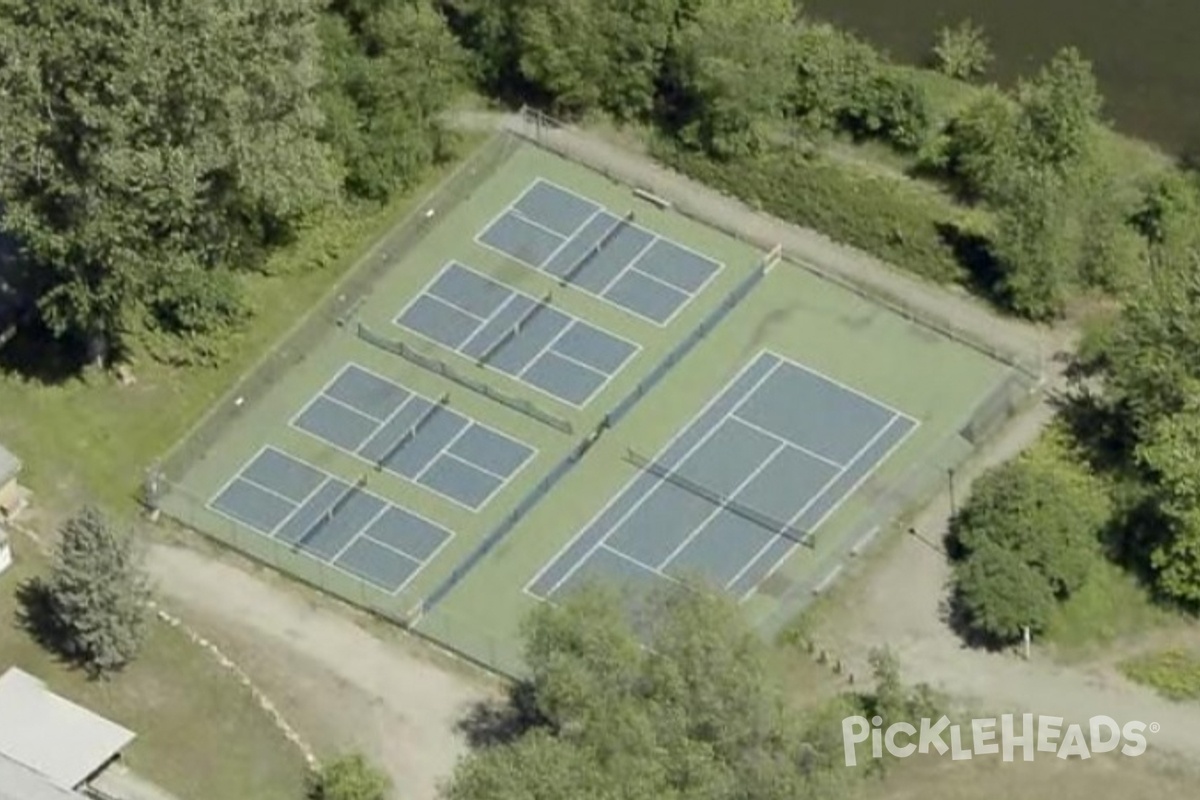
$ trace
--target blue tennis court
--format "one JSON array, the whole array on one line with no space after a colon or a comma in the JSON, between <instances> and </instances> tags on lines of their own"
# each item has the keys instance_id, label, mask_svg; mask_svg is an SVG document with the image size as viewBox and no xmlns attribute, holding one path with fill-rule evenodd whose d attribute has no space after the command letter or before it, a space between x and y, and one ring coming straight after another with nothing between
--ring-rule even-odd
<instances>
[{"instance_id":1,"label":"blue tennis court","mask_svg":"<svg viewBox=\"0 0 1200 800\"><path fill-rule=\"evenodd\" d=\"M551 306L549 297L536 299L457 262L450 262L395 319L396 324L473 360L480 365L503 372L560 401L581 408L618 373L641 347Z\"/></svg>"},{"instance_id":2,"label":"blue tennis court","mask_svg":"<svg viewBox=\"0 0 1200 800\"><path fill-rule=\"evenodd\" d=\"M776 354L763 351L656 456L648 458L629 452L640 471L533 579L525 590L547 600L595 579L613 579L646 587L687 576L697 576L744 599L825 521L918 426L914 419L876 400Z\"/></svg>"},{"instance_id":3,"label":"blue tennis court","mask_svg":"<svg viewBox=\"0 0 1200 800\"><path fill-rule=\"evenodd\" d=\"M536 452L534 448L451 409L448 396L435 401L354 363L347 363L291 421L291 425L332 446L425 487L468 509L479 510L520 471Z\"/></svg>"},{"instance_id":4,"label":"blue tennis court","mask_svg":"<svg viewBox=\"0 0 1200 800\"><path fill-rule=\"evenodd\" d=\"M627 311L664 326L719 273L723 264L636 224L633 211L617 215L585 197L539 178L507 209L475 238L479 244L599 297Z\"/></svg>"},{"instance_id":5,"label":"blue tennis court","mask_svg":"<svg viewBox=\"0 0 1200 800\"><path fill-rule=\"evenodd\" d=\"M208 508L264 536L287 545L312 558L393 594L402 590L453 536L449 531L411 511L392 504L367 490L362 481L351 485L281 450L267 447L251 458L209 502Z\"/></svg>"}]
</instances>

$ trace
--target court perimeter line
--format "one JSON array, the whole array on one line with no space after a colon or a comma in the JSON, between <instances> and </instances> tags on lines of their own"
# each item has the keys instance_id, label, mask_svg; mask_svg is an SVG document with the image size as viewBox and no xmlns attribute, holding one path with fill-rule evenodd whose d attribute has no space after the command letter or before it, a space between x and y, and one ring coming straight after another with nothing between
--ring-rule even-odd
<instances>
[{"instance_id":1,"label":"court perimeter line","mask_svg":"<svg viewBox=\"0 0 1200 800\"><path fill-rule=\"evenodd\" d=\"M549 594L553 594L595 551L599 545L605 543L613 531L617 530L660 488L668 482L659 477L656 482L625 512L610 526L604 536L551 588ZM683 464L690 456L711 439L730 412L726 412L717 423L712 424L692 446L668 468L673 470L679 465ZM776 363L746 391L734 406L734 411L758 390L762 384L780 365ZM686 425L684 430L689 429L694 421ZM725 392L718 392L717 397L721 397Z\"/></svg>"},{"instance_id":2,"label":"court perimeter line","mask_svg":"<svg viewBox=\"0 0 1200 800\"><path fill-rule=\"evenodd\" d=\"M523 591L538 599L545 599L529 590L553 564L557 562L615 503L629 491L637 481L646 476L644 472L635 469L635 473L616 490L598 511L581 526L577 533L566 542L552 555L523 587ZM764 349L740 367L704 404L694 415L685 421L654 455L655 460L672 447L695 422L707 414L722 398L728 388L734 385L743 377L749 373L763 353L769 352ZM607 533L601 536L601 543L607 537Z\"/></svg>"},{"instance_id":3,"label":"court perimeter line","mask_svg":"<svg viewBox=\"0 0 1200 800\"><path fill-rule=\"evenodd\" d=\"M738 423L771 437L799 451L806 455L840 470L844 470L847 465L839 463L808 449L777 433L737 415L731 415Z\"/></svg>"},{"instance_id":4,"label":"court perimeter line","mask_svg":"<svg viewBox=\"0 0 1200 800\"><path fill-rule=\"evenodd\" d=\"M815 531L841 507L845 501L854 495L862 484L874 474L891 456L919 427L920 423L905 415L898 415L898 418L903 418L913 422L913 426L877 460L876 465L853 484L850 488L813 526L812 530ZM780 568L791 551L790 550L780 558L754 587L748 591L744 599L751 597L763 583ZM897 420L893 419L892 424Z\"/></svg>"},{"instance_id":5,"label":"court perimeter line","mask_svg":"<svg viewBox=\"0 0 1200 800\"><path fill-rule=\"evenodd\" d=\"M829 490L831 486L850 470L862 456L900 417L894 416L881 426L876 432L840 470L825 483L817 494L812 497L789 521L789 528ZM831 508L813 525L805 532L810 539L831 512L855 491L862 481L860 480L839 498ZM770 542L761 548L752 561L726 587L732 585L747 569L758 561L774 542ZM886 455L878 460L866 473L868 477L886 459ZM792 552L793 547L788 547L779 560L780 564ZM749 589L740 597L739 602L747 600L754 590ZM776 564L758 583L761 584L776 568Z\"/></svg>"},{"instance_id":6,"label":"court perimeter line","mask_svg":"<svg viewBox=\"0 0 1200 800\"><path fill-rule=\"evenodd\" d=\"M725 503L721 503L685 537L684 541L671 552L659 568L665 571L673 560L692 542L694 538L728 507ZM767 466L787 445L780 441L765 459L747 475L729 495L731 500L767 467ZM727 416L717 427L721 427L729 417Z\"/></svg>"}]
</instances>

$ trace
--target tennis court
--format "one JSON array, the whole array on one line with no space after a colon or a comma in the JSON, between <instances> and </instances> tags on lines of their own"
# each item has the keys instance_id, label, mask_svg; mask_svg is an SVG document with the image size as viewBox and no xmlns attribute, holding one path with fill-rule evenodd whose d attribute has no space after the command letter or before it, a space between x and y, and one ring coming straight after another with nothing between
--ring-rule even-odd
<instances>
[{"instance_id":1,"label":"tennis court","mask_svg":"<svg viewBox=\"0 0 1200 800\"><path fill-rule=\"evenodd\" d=\"M251 458L211 500L208 508L261 534L393 594L403 589L452 537L452 533L413 512L390 503L366 489L363 480L351 485L292 455L268 446Z\"/></svg>"},{"instance_id":2,"label":"tennis court","mask_svg":"<svg viewBox=\"0 0 1200 800\"><path fill-rule=\"evenodd\" d=\"M601 298L625 310L662 326L666 324L721 271L722 264L680 244L635 224L633 211L617 215L596 202L539 177L519 198L475 238L478 243Z\"/></svg>"},{"instance_id":3,"label":"tennis court","mask_svg":"<svg viewBox=\"0 0 1200 800\"><path fill-rule=\"evenodd\" d=\"M520 471L535 453L535 449L449 408L447 396L435 401L354 363L347 363L291 421L292 426L332 446L429 489L466 508L478 510Z\"/></svg>"},{"instance_id":4,"label":"tennis court","mask_svg":"<svg viewBox=\"0 0 1200 800\"><path fill-rule=\"evenodd\" d=\"M597 578L615 579L639 586L696 575L744 599L800 545L804 542L919 424L913 418L797 363L764 351L736 376L659 454L649 459L631 451L629 457L641 471L526 587L527 592L546 600Z\"/></svg>"},{"instance_id":5,"label":"tennis court","mask_svg":"<svg viewBox=\"0 0 1200 800\"><path fill-rule=\"evenodd\" d=\"M583 408L624 366L641 347L551 306L549 296L537 299L486 276L458 262L449 262L396 317L394 323L467 357L482 366L501 371L562 402Z\"/></svg>"}]
</instances>

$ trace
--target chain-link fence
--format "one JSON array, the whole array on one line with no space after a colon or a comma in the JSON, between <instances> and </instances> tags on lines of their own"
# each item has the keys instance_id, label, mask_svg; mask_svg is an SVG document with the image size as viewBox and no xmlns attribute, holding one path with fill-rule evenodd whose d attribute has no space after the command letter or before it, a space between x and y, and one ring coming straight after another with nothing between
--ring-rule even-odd
<instances>
[{"instance_id":1,"label":"chain-link fence","mask_svg":"<svg viewBox=\"0 0 1200 800\"><path fill-rule=\"evenodd\" d=\"M394 264L397 256L409 250L427 234L436 222L431 212L436 210L439 218L471 195L486 178L498 169L520 145L521 140L506 131L495 135L435 188L421 205L413 209L370 250L367 255L308 312L274 349L268 352L239 382L235 384L156 466L156 470L176 481L181 480L188 470L228 429L249 408L237 398L259 398L288 371L294 368L327 336L352 319L374 287Z\"/></svg>"},{"instance_id":2,"label":"chain-link fence","mask_svg":"<svg viewBox=\"0 0 1200 800\"><path fill-rule=\"evenodd\" d=\"M663 200L682 215L764 251L777 243L739 224L736 215L718 213L712 205L675 189L670 182L654 179L653 174L640 169L636 162L604 157L603 149L584 145L585 134L537 109L525 107L512 129L515 134L546 150L581 164L637 191ZM955 323L949 316L939 314L928 304L918 305L876 283L868 286L840 273L814 263L784 243L784 260L791 265L884 307L908 320L1019 370L1032 380L1041 383L1044 372L1044 357L1040 347L1031 342L1029 348L1019 349ZM741 202L729 197L729 203Z\"/></svg>"},{"instance_id":3,"label":"chain-link fence","mask_svg":"<svg viewBox=\"0 0 1200 800\"><path fill-rule=\"evenodd\" d=\"M528 400L505 393L483 381L467 376L440 359L422 353L398 339L393 340L374 332L361 321L355 325L357 336L366 343L398 356L422 368L434 373L557 430L570 434L574 430L570 422L545 410Z\"/></svg>"}]
</instances>

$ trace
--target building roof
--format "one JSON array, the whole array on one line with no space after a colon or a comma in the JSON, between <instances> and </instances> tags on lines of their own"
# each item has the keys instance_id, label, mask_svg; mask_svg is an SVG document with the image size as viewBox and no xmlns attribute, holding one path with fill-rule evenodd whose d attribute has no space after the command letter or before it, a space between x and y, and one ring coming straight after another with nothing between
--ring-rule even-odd
<instances>
[{"instance_id":1,"label":"building roof","mask_svg":"<svg viewBox=\"0 0 1200 800\"><path fill-rule=\"evenodd\" d=\"M15 477L21 468L21 461L0 443L0 485Z\"/></svg>"},{"instance_id":2,"label":"building roof","mask_svg":"<svg viewBox=\"0 0 1200 800\"><path fill-rule=\"evenodd\" d=\"M39 773L11 759L0 755L0 800L82 800L83 796L73 791L59 787Z\"/></svg>"},{"instance_id":3,"label":"building roof","mask_svg":"<svg viewBox=\"0 0 1200 800\"><path fill-rule=\"evenodd\" d=\"M0 677L0 754L39 773L61 788L73 789L106 764L136 736L126 729L50 692L41 681L13 667Z\"/></svg>"}]
</instances>

